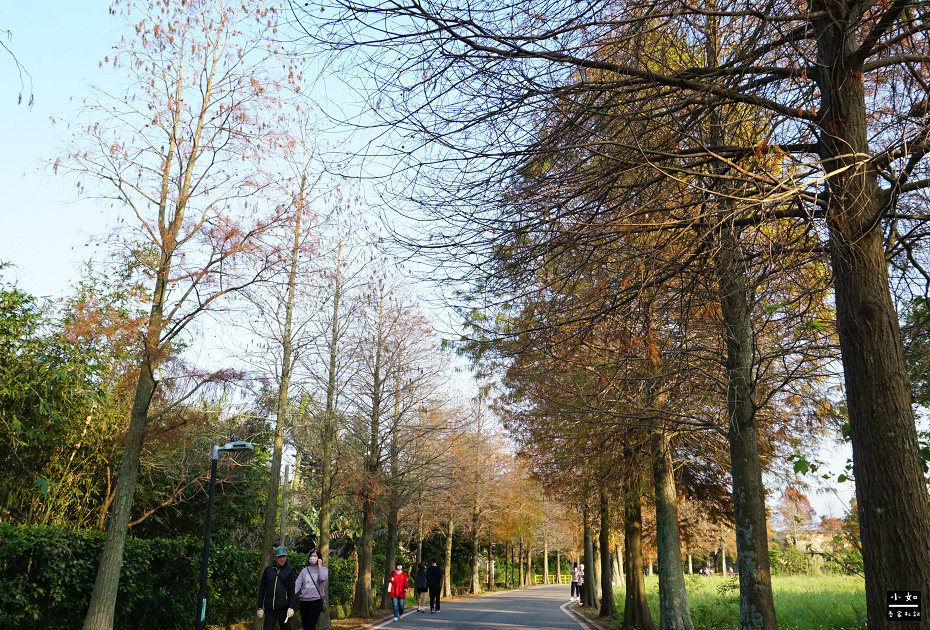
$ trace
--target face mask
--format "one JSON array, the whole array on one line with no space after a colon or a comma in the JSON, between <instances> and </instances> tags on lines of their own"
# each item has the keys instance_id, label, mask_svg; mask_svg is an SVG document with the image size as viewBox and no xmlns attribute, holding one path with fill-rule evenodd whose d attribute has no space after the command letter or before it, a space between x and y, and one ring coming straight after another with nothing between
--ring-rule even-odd
<instances>
[{"instance_id":1,"label":"face mask","mask_svg":"<svg viewBox=\"0 0 930 630\"><path fill-rule=\"evenodd\" d=\"M401 571L402 569L402 565L397 565L396 568L397 571Z\"/></svg>"},{"instance_id":2,"label":"face mask","mask_svg":"<svg viewBox=\"0 0 930 630\"><path fill-rule=\"evenodd\" d=\"M311 556L308 560L309 564L313 565L317 564L318 560L318 558L314 556Z\"/></svg>"}]
</instances>

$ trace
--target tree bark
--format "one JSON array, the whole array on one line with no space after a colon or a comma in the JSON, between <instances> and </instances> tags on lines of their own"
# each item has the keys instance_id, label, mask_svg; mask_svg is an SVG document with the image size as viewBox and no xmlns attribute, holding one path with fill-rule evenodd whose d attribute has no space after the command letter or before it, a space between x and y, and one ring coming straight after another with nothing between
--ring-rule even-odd
<instances>
[{"instance_id":1,"label":"tree bark","mask_svg":"<svg viewBox=\"0 0 930 630\"><path fill-rule=\"evenodd\" d=\"M532 544L528 543L526 546L526 577L525 582L527 586L534 586L534 577L532 567Z\"/></svg>"},{"instance_id":2,"label":"tree bark","mask_svg":"<svg viewBox=\"0 0 930 630\"><path fill-rule=\"evenodd\" d=\"M488 549L488 591L492 593L495 589L495 572L493 550L493 541L491 536L489 534Z\"/></svg>"},{"instance_id":3,"label":"tree bark","mask_svg":"<svg viewBox=\"0 0 930 630\"><path fill-rule=\"evenodd\" d=\"M292 246L290 253L284 327L281 342L282 346L281 377L276 412L274 447L272 458L271 473L265 507L265 520L259 558L257 589L264 570L271 560L278 510L278 487L281 482L281 465L284 443L284 433L287 417L290 378L293 367L292 353L293 349L292 329L300 246L302 212L299 207L295 217ZM258 630L260 622L257 617L253 619L253 629ZM282 510L282 532L284 515Z\"/></svg>"},{"instance_id":4,"label":"tree bark","mask_svg":"<svg viewBox=\"0 0 930 630\"><path fill-rule=\"evenodd\" d=\"M320 524L320 538L319 543L320 561L323 566L329 567L329 552L331 532L331 520L333 485L333 453L335 440L337 379L339 341L341 337L340 330L340 312L342 292L342 246L341 241L337 247L336 263L333 280L332 319L329 332L326 398L321 439ZM319 619L320 628L330 628L331 622L329 600L329 589L325 589L326 606Z\"/></svg>"},{"instance_id":5,"label":"tree bark","mask_svg":"<svg viewBox=\"0 0 930 630\"><path fill-rule=\"evenodd\" d=\"M543 584L547 585L550 584L549 575L548 541L547 538L546 531L544 531L543 546Z\"/></svg>"},{"instance_id":6,"label":"tree bark","mask_svg":"<svg viewBox=\"0 0 930 630\"><path fill-rule=\"evenodd\" d=\"M113 626L123 555L141 458L144 435L148 420L148 411L157 386L155 375L161 354L161 339L164 327L164 310L168 289L167 280L171 271L175 244L185 213L185 205L178 203L174 217L167 222L165 208L167 202L163 198L159 219L163 246L154 288L139 372L121 464L103 548L87 613L84 622L83 630L111 630ZM165 172L166 179L170 171L176 138L172 137Z\"/></svg>"},{"instance_id":7,"label":"tree bark","mask_svg":"<svg viewBox=\"0 0 930 630\"><path fill-rule=\"evenodd\" d=\"M616 557L618 568L618 582L621 586L625 584L624 559L623 552L618 544L616 551Z\"/></svg>"},{"instance_id":8,"label":"tree bark","mask_svg":"<svg viewBox=\"0 0 930 630\"><path fill-rule=\"evenodd\" d=\"M513 551L513 543L509 541L506 545L505 568L505 588L508 589L510 588L511 578L511 562Z\"/></svg>"},{"instance_id":9,"label":"tree bark","mask_svg":"<svg viewBox=\"0 0 930 630\"><path fill-rule=\"evenodd\" d=\"M642 543L642 520L640 498L637 494L628 498L625 512L624 535L624 543L626 566L626 587L623 628L627 629L648 630L656 630L647 604L643 566Z\"/></svg>"},{"instance_id":10,"label":"tree bark","mask_svg":"<svg viewBox=\"0 0 930 630\"><path fill-rule=\"evenodd\" d=\"M610 618L617 614L617 610L613 592L612 577L613 564L610 542L610 511L609 500L606 485L602 484L599 492L600 506L600 529L599 533L601 590L599 617Z\"/></svg>"},{"instance_id":11,"label":"tree bark","mask_svg":"<svg viewBox=\"0 0 930 630\"><path fill-rule=\"evenodd\" d=\"M519 587L523 587L527 585L525 584L524 561L524 550L523 539L521 538L519 542L518 561L518 573Z\"/></svg>"},{"instance_id":12,"label":"tree bark","mask_svg":"<svg viewBox=\"0 0 930 630\"><path fill-rule=\"evenodd\" d=\"M693 630L693 626L683 572L677 505L677 495L669 446L670 437L667 433L661 432L653 435L653 477L655 493L660 609L660 630Z\"/></svg>"},{"instance_id":13,"label":"tree bark","mask_svg":"<svg viewBox=\"0 0 930 630\"><path fill-rule=\"evenodd\" d=\"M153 376L153 360L146 355L143 359L130 418L130 423L103 548L89 607L83 626L84 630L112 630L123 555L140 462L144 433L148 418L148 409L157 384Z\"/></svg>"},{"instance_id":14,"label":"tree bark","mask_svg":"<svg viewBox=\"0 0 930 630\"><path fill-rule=\"evenodd\" d=\"M583 525L583 547L585 571L584 581L581 587L581 605L597 608L599 603L596 597L596 590L595 586L596 578L593 538L590 520L590 513L586 504L582 507Z\"/></svg>"},{"instance_id":15,"label":"tree bark","mask_svg":"<svg viewBox=\"0 0 930 630\"><path fill-rule=\"evenodd\" d=\"M448 522L445 546L444 565L443 569L444 573L443 586L443 598L452 598L451 576L452 547L453 543L454 523L453 519L450 515Z\"/></svg>"},{"instance_id":16,"label":"tree bark","mask_svg":"<svg viewBox=\"0 0 930 630\"><path fill-rule=\"evenodd\" d=\"M816 76L821 95L820 150L824 171L829 173L826 198L836 301L836 317L844 370L864 568L869 629L898 626L885 618L886 591L914 589L930 593L930 502L924 480L898 318L890 293L887 265L882 244L881 218L895 203L894 193L885 193L879 188L877 167L869 157L869 131L862 63L855 55L861 43L856 22L861 16L859 11L849 11L828 0L813 0L811 12L825 12L824 17L813 21L819 71ZM906 3L897 3L883 10L891 17L905 9ZM920 627L930 627L926 616Z\"/></svg>"},{"instance_id":17,"label":"tree bark","mask_svg":"<svg viewBox=\"0 0 930 630\"><path fill-rule=\"evenodd\" d=\"M418 514L417 527L417 546L416 561L418 565L421 561L422 563L423 547L423 515L422 511Z\"/></svg>"},{"instance_id":18,"label":"tree bark","mask_svg":"<svg viewBox=\"0 0 930 630\"><path fill-rule=\"evenodd\" d=\"M612 572L612 584L615 585L622 584L622 578L618 562L618 555L619 551L616 549L611 550Z\"/></svg>"},{"instance_id":19,"label":"tree bark","mask_svg":"<svg viewBox=\"0 0 930 630\"><path fill-rule=\"evenodd\" d=\"M372 561L374 522L374 501L370 493L373 491L369 490L362 496L362 538L357 560L357 577L352 606L352 617L373 617L374 609L372 594Z\"/></svg>"},{"instance_id":20,"label":"tree bark","mask_svg":"<svg viewBox=\"0 0 930 630\"><path fill-rule=\"evenodd\" d=\"M385 563L383 567L384 582L385 588L381 588L381 609L389 611L392 607L390 599L387 593L387 586L390 582L391 574L394 570L396 558L396 552L398 537L398 507L393 491L389 500L387 519L387 529Z\"/></svg>"},{"instance_id":21,"label":"tree bark","mask_svg":"<svg viewBox=\"0 0 930 630\"><path fill-rule=\"evenodd\" d=\"M471 575L469 592L473 594L477 594L481 592L481 588L479 570L479 561L480 549L478 536L479 514L476 506L472 514L472 542L471 549L472 553L471 564Z\"/></svg>"},{"instance_id":22,"label":"tree bark","mask_svg":"<svg viewBox=\"0 0 930 630\"><path fill-rule=\"evenodd\" d=\"M727 404L729 418L728 439L730 451L734 512L740 579L740 608L741 630L778 630L771 587L765 508L765 490L762 479L762 467L759 453L752 374L754 350L749 296L736 227L728 223L721 227L715 256L721 307L725 328L727 352L726 367L728 385Z\"/></svg>"}]
</instances>

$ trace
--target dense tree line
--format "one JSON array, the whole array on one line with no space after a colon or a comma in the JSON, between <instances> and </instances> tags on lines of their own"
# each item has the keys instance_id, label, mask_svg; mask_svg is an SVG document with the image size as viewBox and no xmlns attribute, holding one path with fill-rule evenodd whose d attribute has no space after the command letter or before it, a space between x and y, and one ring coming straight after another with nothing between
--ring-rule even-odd
<instances>
[{"instance_id":1,"label":"dense tree line","mask_svg":"<svg viewBox=\"0 0 930 630\"><path fill-rule=\"evenodd\" d=\"M563 346L587 344L597 327L632 321L635 329L613 343L623 349L627 338L646 339L640 358L665 362L701 333L662 334L657 324L683 313L682 328L709 308L708 356L718 364L713 372L686 360L685 364L717 382L700 390L717 398L702 409L718 411L727 441L740 574L742 628L777 628L769 579L763 469L771 463L768 435L788 437L799 427L768 425L766 413L796 417L800 407L814 423L836 418L825 386L831 357L838 356L843 366L844 392L862 537L870 626L884 627L884 595L889 588L930 588L930 547L904 552L897 539L930 540L930 509L894 297L906 302L927 293L921 246L924 237L927 139L928 6L925 2L769 4L662 2L554 2L383 3L350 1L294 6L309 41L331 51L369 100L373 126L383 126L407 181L391 185L392 202L412 201L431 222L410 244L430 256L454 283L470 283L475 304L495 312L471 320L480 330L476 343L501 340L506 355L515 341L558 357ZM679 300L647 319L637 314L664 292ZM650 418L661 432L680 413L670 410ZM768 338L757 329L781 310L781 319ZM586 358L584 365L594 374L606 365ZM663 618L663 628L688 624ZM790 384L801 377L811 389Z\"/></svg>"}]
</instances>

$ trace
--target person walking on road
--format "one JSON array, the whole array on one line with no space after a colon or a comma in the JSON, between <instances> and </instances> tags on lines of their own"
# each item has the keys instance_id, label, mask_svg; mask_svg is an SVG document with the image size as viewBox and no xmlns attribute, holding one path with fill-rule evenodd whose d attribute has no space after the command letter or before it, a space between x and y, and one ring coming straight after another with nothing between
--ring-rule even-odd
<instances>
[{"instance_id":1,"label":"person walking on road","mask_svg":"<svg viewBox=\"0 0 930 630\"><path fill-rule=\"evenodd\" d=\"M315 630L321 613L325 610L325 595L328 576L328 569L320 564L319 557L319 551L316 547L308 555L307 566L302 569L296 580L295 589L300 608L303 630Z\"/></svg>"},{"instance_id":2,"label":"person walking on road","mask_svg":"<svg viewBox=\"0 0 930 630\"><path fill-rule=\"evenodd\" d=\"M273 561L263 572L258 594L258 607L257 616L264 619L263 630L274 630L276 626L280 625L281 630L291 630L290 620L294 613L296 573L292 565L288 562L287 553L284 547L277 547L273 553L274 557Z\"/></svg>"},{"instance_id":3,"label":"person walking on road","mask_svg":"<svg viewBox=\"0 0 930 630\"><path fill-rule=\"evenodd\" d=\"M426 613L426 603L428 587L427 586L427 564L421 561L417 566L417 568L414 579L414 585L417 602L417 612Z\"/></svg>"},{"instance_id":4,"label":"person walking on road","mask_svg":"<svg viewBox=\"0 0 930 630\"><path fill-rule=\"evenodd\" d=\"M577 574L578 570L578 564L579 563L575 562L572 567L570 572L571 574L570 601L574 601L576 594L580 595L580 591L578 588Z\"/></svg>"},{"instance_id":5,"label":"person walking on road","mask_svg":"<svg viewBox=\"0 0 930 630\"><path fill-rule=\"evenodd\" d=\"M438 613L440 610L440 594L442 585L443 577L441 569L438 565L438 558L432 557L426 573L430 604L430 609L431 613Z\"/></svg>"},{"instance_id":6,"label":"person walking on road","mask_svg":"<svg viewBox=\"0 0 930 630\"><path fill-rule=\"evenodd\" d=\"M579 564L576 572L577 584L577 601L581 601L582 590L585 576L584 571L584 563Z\"/></svg>"},{"instance_id":7,"label":"person walking on road","mask_svg":"<svg viewBox=\"0 0 930 630\"><path fill-rule=\"evenodd\" d=\"M388 586L388 594L392 601L394 617L394 621L398 621L400 617L404 614L404 602L409 585L407 577L403 570L403 566L401 562L396 562L395 571L392 572Z\"/></svg>"}]
</instances>

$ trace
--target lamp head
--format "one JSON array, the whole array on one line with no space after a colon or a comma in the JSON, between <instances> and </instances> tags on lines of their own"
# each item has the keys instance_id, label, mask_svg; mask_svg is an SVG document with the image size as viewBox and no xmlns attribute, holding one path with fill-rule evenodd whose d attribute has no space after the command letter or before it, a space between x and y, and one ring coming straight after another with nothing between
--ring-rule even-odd
<instances>
[{"instance_id":1,"label":"lamp head","mask_svg":"<svg viewBox=\"0 0 930 630\"><path fill-rule=\"evenodd\" d=\"M232 441L227 443L218 449L220 451L254 451L254 445L246 441L238 440L236 441Z\"/></svg>"}]
</instances>

